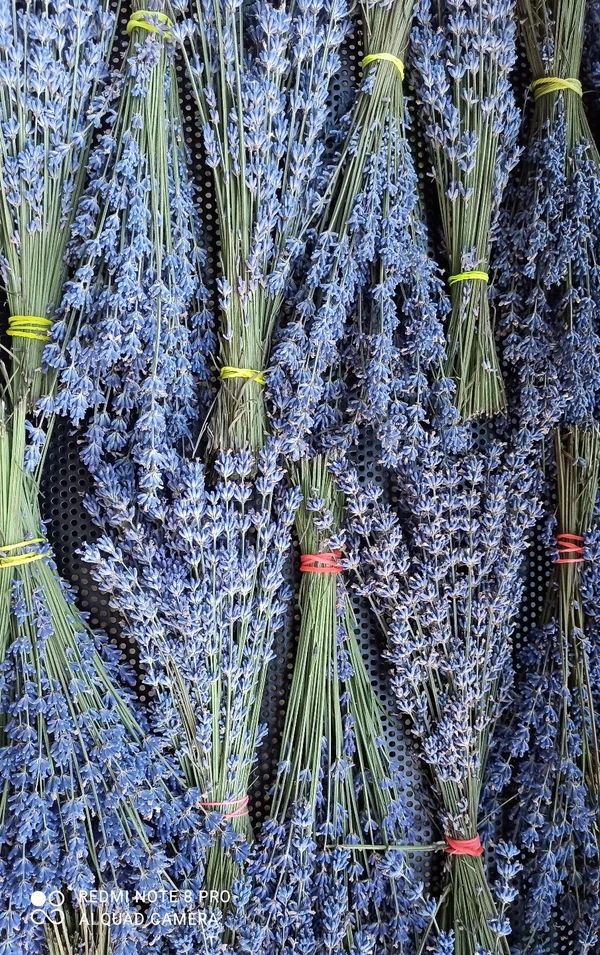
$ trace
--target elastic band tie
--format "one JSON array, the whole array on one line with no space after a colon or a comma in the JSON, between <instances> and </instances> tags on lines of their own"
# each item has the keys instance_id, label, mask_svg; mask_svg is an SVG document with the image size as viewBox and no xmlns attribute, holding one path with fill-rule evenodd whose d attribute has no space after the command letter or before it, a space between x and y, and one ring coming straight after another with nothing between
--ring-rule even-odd
<instances>
[{"instance_id":1,"label":"elastic band tie","mask_svg":"<svg viewBox=\"0 0 600 955\"><path fill-rule=\"evenodd\" d=\"M50 556L50 551L39 553L29 553L4 556L0 553L0 568L13 567L33 562L44 558ZM10 551L25 548L40 543L45 543L44 538L36 538L29 540L7 545L0 546L0 552Z\"/></svg>"},{"instance_id":2,"label":"elastic band tie","mask_svg":"<svg viewBox=\"0 0 600 955\"><path fill-rule=\"evenodd\" d=\"M50 341L49 330L53 323L50 319L44 317L21 315L9 316L7 333L9 336L41 341L46 343Z\"/></svg>"},{"instance_id":3,"label":"elastic band tie","mask_svg":"<svg viewBox=\"0 0 600 955\"><path fill-rule=\"evenodd\" d=\"M233 379L235 378L253 380L260 385L265 385L265 374L263 372L248 368L241 368L230 366L223 366L219 372L221 380Z\"/></svg>"},{"instance_id":4,"label":"elastic band tie","mask_svg":"<svg viewBox=\"0 0 600 955\"><path fill-rule=\"evenodd\" d=\"M448 283L451 286L457 283L465 281L477 281L488 282L489 276L487 272L476 270L472 270L449 276Z\"/></svg>"},{"instance_id":5,"label":"elastic band tie","mask_svg":"<svg viewBox=\"0 0 600 955\"><path fill-rule=\"evenodd\" d=\"M232 810L223 813L223 820L226 821L235 818L242 817L248 815L248 811L249 795L237 799L211 802L201 802L200 806L204 808L213 809L218 809L219 807L234 806Z\"/></svg>"},{"instance_id":6,"label":"elastic band tie","mask_svg":"<svg viewBox=\"0 0 600 955\"><path fill-rule=\"evenodd\" d=\"M446 853L450 855L458 855L476 857L483 855L484 850L478 833L474 838L466 840L453 839L445 835L446 845Z\"/></svg>"},{"instance_id":7,"label":"elastic band tie","mask_svg":"<svg viewBox=\"0 0 600 955\"><path fill-rule=\"evenodd\" d=\"M392 54L384 52L379 53L375 53L365 56L362 61L362 66L363 70L370 64L379 61L383 61L391 63L395 66L399 73L402 81L404 78L404 65L402 60Z\"/></svg>"},{"instance_id":8,"label":"elastic band tie","mask_svg":"<svg viewBox=\"0 0 600 955\"><path fill-rule=\"evenodd\" d=\"M170 29L173 25L173 21L164 13L159 11L143 10L132 13L127 24L126 31L129 37L135 28L158 34L162 37L171 38ZM148 21L148 17L154 18L167 27L166 30Z\"/></svg>"},{"instance_id":9,"label":"elastic band tie","mask_svg":"<svg viewBox=\"0 0 600 955\"><path fill-rule=\"evenodd\" d=\"M584 537L580 535L565 533L556 534L556 542L559 553L559 557L555 559L554 564L567 564L580 563L584 562Z\"/></svg>"},{"instance_id":10,"label":"elastic band tie","mask_svg":"<svg viewBox=\"0 0 600 955\"><path fill-rule=\"evenodd\" d=\"M342 555L341 551L337 550L331 552L315 554L306 554L301 556L300 569L301 572L323 573L328 574L338 573L342 571L343 567L339 560Z\"/></svg>"},{"instance_id":11,"label":"elastic band tie","mask_svg":"<svg viewBox=\"0 0 600 955\"><path fill-rule=\"evenodd\" d=\"M532 89L535 100L550 93L565 90L569 90L581 98L583 94L582 85L578 79L574 78L544 77L534 81L532 84Z\"/></svg>"}]
</instances>

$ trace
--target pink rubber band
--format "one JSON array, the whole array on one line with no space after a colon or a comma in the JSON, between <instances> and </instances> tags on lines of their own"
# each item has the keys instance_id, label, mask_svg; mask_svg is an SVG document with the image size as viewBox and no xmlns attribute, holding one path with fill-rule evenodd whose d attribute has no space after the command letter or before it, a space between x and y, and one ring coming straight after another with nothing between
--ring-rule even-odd
<instances>
[{"instance_id":1,"label":"pink rubber band","mask_svg":"<svg viewBox=\"0 0 600 955\"><path fill-rule=\"evenodd\" d=\"M559 557L555 559L554 563L559 564L568 564L584 562L584 537L580 535L565 533L556 534L556 542L559 553ZM562 556L571 554L573 556Z\"/></svg>"},{"instance_id":2,"label":"pink rubber band","mask_svg":"<svg viewBox=\"0 0 600 955\"><path fill-rule=\"evenodd\" d=\"M474 857L478 857L482 855L484 850L478 833L474 838L467 840L463 840L453 839L447 836L445 837L447 845L446 852L451 855L461 855Z\"/></svg>"},{"instance_id":3,"label":"pink rubber band","mask_svg":"<svg viewBox=\"0 0 600 955\"><path fill-rule=\"evenodd\" d=\"M200 806L204 808L213 809L217 809L222 807L231 806L236 808L223 813L223 820L227 821L234 818L242 817L248 814L249 795L237 799L213 802L201 802Z\"/></svg>"}]
</instances>

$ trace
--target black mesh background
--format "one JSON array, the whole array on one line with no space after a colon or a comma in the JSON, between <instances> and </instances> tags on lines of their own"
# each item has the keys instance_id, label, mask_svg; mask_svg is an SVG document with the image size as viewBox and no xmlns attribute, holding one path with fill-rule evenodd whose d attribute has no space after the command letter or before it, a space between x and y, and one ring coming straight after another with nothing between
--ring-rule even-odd
<instances>
[{"instance_id":1,"label":"black mesh background","mask_svg":"<svg viewBox=\"0 0 600 955\"><path fill-rule=\"evenodd\" d=\"M71 434L65 421L58 421L54 429L42 486L42 512L48 523L48 534L61 572L77 589L79 609L90 614L90 625L104 630L135 666L136 660L135 647L122 636L120 622L94 584L89 569L78 557L78 550L83 541L94 540L95 532L83 505L84 494L90 489L89 478L78 457L77 434ZM292 673L298 622L297 606L292 605L286 626L277 639L276 656L271 668L264 705L264 717L271 731L259 754L251 797L251 813L254 824L258 824L268 810L268 792L274 776ZM214 283L218 248L210 171L202 163L200 133L194 123L194 106L182 80L182 94L188 140L191 151L209 257L208 284ZM427 844L436 836L424 808L425 796L407 728L392 717L387 720L390 749L405 771L409 803L414 813L420 841ZM543 548L534 542L524 569L527 583L525 600L519 614L519 633L515 642L518 650L521 638L539 617L544 599L549 569ZM356 605L360 639L373 681L388 712L392 711L385 662L382 658L383 641L365 606ZM334 88L334 98L338 106L352 93L358 75L362 44L360 31L348 45L342 81ZM361 475L386 482L378 465L374 442L366 435L357 454L357 463ZM428 854L412 858L430 891L439 893L441 862ZM425 184L424 192L431 231L440 257L438 218L432 193ZM417 167L423 180L429 164L417 126L413 123L413 140ZM558 930L555 948L546 955L574 952L567 934ZM518 902L512 917L515 941L524 928ZM527 67L521 55L517 84L522 95L527 83ZM598 119L598 97L586 93L592 117ZM125 26L128 14L123 13L121 34L126 44ZM144 687L140 682L139 693L141 701L145 701Z\"/></svg>"}]
</instances>

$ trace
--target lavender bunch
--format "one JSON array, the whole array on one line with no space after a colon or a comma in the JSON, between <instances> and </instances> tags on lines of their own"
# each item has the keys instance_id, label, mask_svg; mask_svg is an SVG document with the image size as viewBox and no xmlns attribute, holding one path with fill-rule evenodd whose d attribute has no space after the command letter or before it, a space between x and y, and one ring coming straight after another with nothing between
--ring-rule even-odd
<instances>
[{"instance_id":1,"label":"lavender bunch","mask_svg":"<svg viewBox=\"0 0 600 955\"><path fill-rule=\"evenodd\" d=\"M124 632L134 638L140 650L145 685L153 692L150 713L155 738L178 759L194 806L203 823L195 838L209 850L205 874L200 887L222 906L229 901L232 881L247 858L251 833L248 818L248 793L256 750L267 731L258 718L275 634L281 629L290 595L284 573L299 496L297 490L286 490L276 443L269 441L257 460L248 452L220 455L215 464L216 481L209 479L200 463L182 459L177 473L171 477L160 517L151 527L137 518L129 503L137 487L132 483L129 499L119 487L112 502L104 498L104 510L97 515L111 530L84 554L94 566L95 580L126 621Z\"/></svg>"},{"instance_id":2,"label":"lavender bunch","mask_svg":"<svg viewBox=\"0 0 600 955\"><path fill-rule=\"evenodd\" d=\"M505 407L504 387L499 366L488 299L490 254L499 207L512 168L516 165L519 119L509 79L516 57L514 8L510 0L493 0L481 4L472 0L452 0L437 3L421 0L416 7L416 21L412 34L413 78L430 148L446 247L452 308L448 331L447 372L457 383L456 404L464 419L500 411Z\"/></svg>"},{"instance_id":3,"label":"lavender bunch","mask_svg":"<svg viewBox=\"0 0 600 955\"><path fill-rule=\"evenodd\" d=\"M0 865L4 890L0 934L4 952L63 952L110 937L111 952L129 953L139 934L134 926L110 934L90 927L90 910L77 902L77 893L102 885L143 884L146 877L169 866L153 839L153 822L163 814L159 767L154 768L127 687L129 677L114 652L87 628L58 572L46 541L38 503L44 433L33 406L50 383L41 373L42 354L59 304L65 271L64 255L75 210L81 194L92 132L107 108L110 97L103 92L115 18L97 2L18 6L0 4L0 173L1 177L0 248L9 304L12 367L1 366L4 384L0 401L0 735L3 785L0 813ZM62 889L66 897L54 925L40 926L29 919L32 891ZM173 834L179 826L177 810L171 820Z\"/></svg>"},{"instance_id":4,"label":"lavender bunch","mask_svg":"<svg viewBox=\"0 0 600 955\"><path fill-rule=\"evenodd\" d=\"M206 263L188 164L175 67L174 46L170 43L167 17L160 2L154 11L135 3L128 29L132 38L125 59L119 108L109 129L101 137L89 160L90 181L80 204L69 252L75 275L65 286L62 303L44 359L58 380L58 392L42 399L38 405L47 413L67 415L77 428L84 426L81 457L94 478L96 499L105 510L116 506L116 495L147 519L162 519L162 493L171 475L179 469L182 450L191 445L210 400L208 360L216 345L203 275Z\"/></svg>"},{"instance_id":5,"label":"lavender bunch","mask_svg":"<svg viewBox=\"0 0 600 955\"><path fill-rule=\"evenodd\" d=\"M353 374L361 374L370 360L366 374L373 389L388 390L393 335L397 325L394 293L404 284L411 287L414 270L418 271L422 231L416 176L409 144L409 125L402 83L413 4L411 0L388 4L362 4L366 41L365 74L341 153L331 196L322 216L308 266L299 278L292 316L277 336L268 378L269 409L274 430L286 438L289 456L295 461L308 451L312 434L341 431L340 409L351 395L338 369L342 358ZM358 298L372 285L379 304L378 318L367 328L360 317L355 321ZM360 335L361 365L347 356L349 339ZM352 441L351 426L342 441ZM346 421L357 417L356 409Z\"/></svg>"},{"instance_id":6,"label":"lavender bunch","mask_svg":"<svg viewBox=\"0 0 600 955\"><path fill-rule=\"evenodd\" d=\"M221 275L218 281L221 316L219 346L221 384L209 426L210 450L262 448L267 428L264 395L265 373L269 361L271 342L295 263L303 256L309 229L322 207L328 184L328 97L341 68L339 49L349 31L349 21L344 0L302 0L289 12L264 1L250 8L241 3L196 1L194 20L179 24L173 32L183 44L183 53L203 130L207 162L213 171L221 248ZM184 14L187 4L183 1L174 7Z\"/></svg>"},{"instance_id":7,"label":"lavender bunch","mask_svg":"<svg viewBox=\"0 0 600 955\"><path fill-rule=\"evenodd\" d=\"M575 429L554 432L557 500L556 518L551 527L555 563L540 624L528 638L520 659L522 672L509 741L504 756L514 762L514 779L519 803L513 812L521 845L527 854L527 944L540 943L552 936L557 913L573 928L578 952L595 952L600 924L598 900L600 835L598 823L600 808L600 752L598 742L597 643L596 610L589 597L595 593L597 573L594 547L588 553L587 536L592 529L600 480L600 431ZM591 612L591 628L587 624L588 608ZM591 558L590 568L583 561Z\"/></svg>"},{"instance_id":8,"label":"lavender bunch","mask_svg":"<svg viewBox=\"0 0 600 955\"><path fill-rule=\"evenodd\" d=\"M92 177L76 221L73 255L79 255L79 267L67 287L50 361L58 370L61 385L54 406L77 424L85 422L83 457L94 478L94 494L87 504L102 536L83 551L100 588L125 621L124 632L135 640L150 700L148 716L155 746L176 771L185 793L185 822L195 832L178 858L179 878L210 911L212 928L201 945L220 949L223 928L222 915L233 891L232 882L247 857L250 835L247 795L257 748L265 733L258 717L275 635L282 625L289 595L283 576L298 493L285 491L277 444L269 442L256 460L249 452L219 455L209 476L193 455L198 425L208 406L208 357L215 345L202 275L206 258L200 244L182 129L170 28L163 11L142 14L156 32L133 27L133 53L128 54L124 94L114 127L100 142L91 159Z\"/></svg>"},{"instance_id":9,"label":"lavender bunch","mask_svg":"<svg viewBox=\"0 0 600 955\"><path fill-rule=\"evenodd\" d=\"M598 404L600 377L598 234L600 203L598 154L583 110L579 77L583 39L585 3L524 4L526 49L534 77L533 129L525 155L523 180L511 216L507 216L505 249L499 259L499 300L506 337L506 356L513 364L540 441L553 429L553 447L548 448L549 478L556 486L556 518L550 522L546 541L555 561L542 618L523 650L514 713L501 759L513 761L518 801L514 814L519 840L526 853L525 875L531 888L528 905L529 944L543 944L553 930L551 922L559 911L574 932L579 951L594 951L598 937L597 877L598 865L598 727L592 675L596 657L594 624L588 632L583 595L595 570L583 564L598 491ZM507 767L492 784L498 791L509 775Z\"/></svg>"},{"instance_id":10,"label":"lavender bunch","mask_svg":"<svg viewBox=\"0 0 600 955\"><path fill-rule=\"evenodd\" d=\"M251 888L247 932L259 932L263 952L286 952L294 941L307 951L414 952L417 938L435 914L436 902L426 901L405 856L412 828L403 793L405 784L398 767L390 757L384 733L380 705L374 693L357 640L357 627L349 597L340 576L343 535L342 496L335 490L325 457L316 456L291 471L304 499L295 519L302 555L302 580L299 596L301 620L294 674L269 818L263 825L247 872Z\"/></svg>"},{"instance_id":11,"label":"lavender bunch","mask_svg":"<svg viewBox=\"0 0 600 955\"><path fill-rule=\"evenodd\" d=\"M557 3L547 8L542 4L526 4L523 9L528 57L533 72L534 105L531 136L523 158L523 177L515 201L505 215L497 264L498 300L507 359L514 366L523 394L528 394L530 420L539 419L542 432L559 421L583 426L594 419L600 375L598 330L595 315L600 303L597 240L600 210L600 161L583 109L579 82L585 3Z\"/></svg>"},{"instance_id":12,"label":"lavender bunch","mask_svg":"<svg viewBox=\"0 0 600 955\"><path fill-rule=\"evenodd\" d=\"M511 640L522 587L520 571L529 531L540 513L536 502L537 474L531 466L531 450L527 442L518 442L514 451L492 442L485 452L474 452L466 430L451 426L423 427L416 443L408 433L405 453L398 455L396 469L399 500L394 509L382 506L377 489L363 491L351 471L337 477L348 501L351 559L359 580L359 590L370 599L388 634L393 687L399 711L410 723L437 804L439 824L447 842L446 885L438 923L444 932L452 934L456 953L508 952L509 923L505 911L517 892L512 884L520 868L511 849L499 858L500 881L489 887L480 838L482 790L494 728L509 702L512 683Z\"/></svg>"}]
</instances>

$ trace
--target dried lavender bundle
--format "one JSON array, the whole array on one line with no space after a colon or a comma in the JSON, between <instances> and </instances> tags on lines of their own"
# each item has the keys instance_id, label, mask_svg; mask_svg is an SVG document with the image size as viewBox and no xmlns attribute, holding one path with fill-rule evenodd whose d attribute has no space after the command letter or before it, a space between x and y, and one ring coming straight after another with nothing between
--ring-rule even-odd
<instances>
[{"instance_id":1,"label":"dried lavender bundle","mask_svg":"<svg viewBox=\"0 0 600 955\"><path fill-rule=\"evenodd\" d=\"M5 951L26 953L48 950L53 955L89 950L124 955L153 944L177 945L181 933L170 931L169 917L181 907L171 894L204 863L195 831L203 816L195 816L173 762L160 753L128 687L133 678L103 638L87 629L49 554L21 562L18 548L7 547L0 572L8 581L5 599L11 614L1 673L3 729L2 873L7 892L3 924ZM120 450L129 428L134 432L146 506L151 511L155 457L164 448L151 440L165 425L163 389L169 384L169 433L174 439L189 397L190 368L201 356L188 357L199 344L193 335L186 350L178 320L183 300L195 281L192 229L176 229L157 201L158 178L162 197L174 199L173 221L185 225L186 194L179 191L181 132L175 98L170 97L164 40L140 26L132 14L132 38L119 88L121 107L90 161L92 182L80 206L74 230L85 251L85 262L69 285L51 331L56 342L45 350L50 372L42 378L36 369L28 401L45 388L36 410L40 421L27 452L26 463L36 468L33 475L22 475L23 460L15 460L14 410L10 444L0 442L0 460L6 521L23 521L30 537L41 536L36 494L41 462L44 417L55 411L55 367L63 371L63 388L57 405L78 420L89 405L97 412L87 434L86 460L101 485L98 460L105 449ZM88 7L66 13L62 7L48 23L23 23L23 35L53 38L69 71L80 56L83 79L92 66L60 36L86 36L88 44L113 21L100 10ZM42 233L38 254L63 256L72 220L82 187L60 179L54 151L62 158L63 142L53 143L45 129L46 167L57 171L56 185L49 173L48 201L61 182L65 199L63 231ZM164 242L165 274L143 272L148 287L139 289L135 265L146 264L148 222L174 232ZM31 893L60 889L66 899L47 912L46 929L29 918ZM78 149L75 162L86 162L88 115L80 117L65 153ZM158 333L175 338L170 359L179 358L176 375L154 350ZM136 923L132 895L160 891L147 906L147 930ZM62 263L56 260L52 287L44 289L48 302L59 304ZM37 369L43 344L34 334L51 327L28 318L31 348L38 348ZM118 327L119 306L132 314L138 293L138 326ZM132 893L98 905L88 893L98 889ZM47 51L30 51L27 67L38 55L50 80L52 43ZM60 347L69 321L78 328L65 359ZM150 368L142 395L132 381L139 366ZM114 285L92 282L100 260ZM125 352L120 375L108 376L109 362ZM113 420L107 413L107 399L116 394ZM58 120L62 106L55 105L45 119ZM117 242L127 243L129 255L118 257ZM43 183L38 198L40 216L45 209ZM147 24L160 34L160 14ZM65 96L65 128L69 129L69 96ZM100 343L94 336L93 321L106 337ZM104 493L116 490L104 472ZM33 275L20 277L26 293ZM15 357L16 368L23 368L23 358ZM103 47L92 46L97 59ZM20 501L15 497L16 474Z\"/></svg>"},{"instance_id":2,"label":"dried lavender bundle","mask_svg":"<svg viewBox=\"0 0 600 955\"><path fill-rule=\"evenodd\" d=\"M372 281L372 269L380 261L388 276L381 283L381 338L376 342L374 329L370 343L374 363L367 373L385 389L385 381L377 376L387 355L390 324L395 326L394 291L404 282L410 285L414 269L419 269L420 213L416 178L409 142L409 124L403 88L404 64L414 0L391 3L366 3L361 6L365 25L366 55L362 62L365 74L333 181L330 198L320 221L308 266L300 273L292 316L277 335L268 378L269 409L275 431L285 435L289 456L296 461L310 445L310 435L330 427L330 396L345 390L337 370L348 335L357 333L356 307L361 293ZM376 368L378 347L384 352L380 368Z\"/></svg>"},{"instance_id":3,"label":"dried lavender bundle","mask_svg":"<svg viewBox=\"0 0 600 955\"><path fill-rule=\"evenodd\" d=\"M95 516L108 529L96 545L86 548L86 559L93 563L95 579L125 620L124 633L137 642L144 671L144 681L153 694L149 715L156 740L179 760L188 790L187 816L198 828L190 847L207 852L205 872L192 887L214 895L204 898L214 910L229 908L230 899L243 922L244 902L236 880L249 852L248 793L257 750L267 730L260 722L260 710L275 635L282 627L291 593L285 581L285 567L291 544L291 531L299 501L298 492L286 489L276 444L269 440L257 459L248 452L219 455L209 476L201 464L181 458L178 471L170 476L160 515L150 524L133 515L125 487L111 499L106 493ZM213 923L213 943L221 942L220 919ZM181 857L184 875L187 860ZM227 916L231 928L234 913Z\"/></svg>"},{"instance_id":4,"label":"dried lavender bundle","mask_svg":"<svg viewBox=\"0 0 600 955\"><path fill-rule=\"evenodd\" d=\"M562 419L583 425L595 416L599 373L598 328L595 315L600 305L600 277L597 266L600 213L600 161L583 108L578 77L582 51L585 2L564 3L559 0L547 8L541 3L523 3L525 40L533 76L534 106L530 140L523 157L523 178L514 200L505 214L496 265L498 276L498 299L507 360L515 366L523 393L530 396L529 414L532 421L544 422L542 431Z\"/></svg>"},{"instance_id":5,"label":"dried lavender bundle","mask_svg":"<svg viewBox=\"0 0 600 955\"><path fill-rule=\"evenodd\" d=\"M263 1L250 8L242 3L195 1L195 19L178 25L173 34L179 38L203 130L207 162L213 172L219 226L221 274L218 280L220 312L219 356L221 381L214 412L208 424L210 449L261 449L267 430L264 389L272 339L295 263L304 255L308 233L322 207L328 184L328 98L341 69L339 50L350 28L345 0L302 0L288 11ZM174 7L184 14L188 3L184 0Z\"/></svg>"},{"instance_id":6,"label":"dried lavender bundle","mask_svg":"<svg viewBox=\"0 0 600 955\"><path fill-rule=\"evenodd\" d=\"M600 854L600 797L599 700L597 683L598 635L595 604L589 602L590 586L597 586L597 553L586 545L591 531L597 528L597 499L600 482L600 432L597 428L582 430L575 428L555 432L556 513L550 545L555 561L540 625L530 634L521 655L522 675L514 708L514 719L506 756L514 762L514 778L519 802L513 813L518 825L518 838L525 851L527 918L524 944L543 944L554 935L557 915L573 928L577 952L590 953L596 950L600 921L598 861ZM592 625L587 624L588 608L592 611Z\"/></svg>"},{"instance_id":7,"label":"dried lavender bundle","mask_svg":"<svg viewBox=\"0 0 600 955\"><path fill-rule=\"evenodd\" d=\"M234 877L247 854L250 834L247 794L256 750L264 734L259 712L274 635L281 628L289 594L282 577L298 495L285 492L276 445L269 442L257 460L248 452L217 457L211 478L191 453L199 422L207 411L208 356L215 346L202 276L205 256L200 246L182 128L169 23L145 13L146 22L157 26L158 34L135 36L137 56L128 58L127 88L115 126L91 157L92 177L74 229L80 265L66 289L57 338L66 342L51 355L62 380L55 406L78 424L85 420L83 458L95 479L94 495L88 504L103 537L84 552L101 589L125 620L125 631L138 645L145 683L153 694L148 713L154 741L173 765L177 761L186 799L185 820L196 832L178 859L178 877L209 901L215 915L201 943L220 945L222 926L220 913L230 894Z\"/></svg>"},{"instance_id":8,"label":"dried lavender bundle","mask_svg":"<svg viewBox=\"0 0 600 955\"><path fill-rule=\"evenodd\" d=\"M504 226L505 241L498 259L498 298L506 339L505 354L516 370L533 429L542 444L553 427L552 447L545 452L553 467L547 478L555 486L557 507L551 553L557 562L548 591L544 616L524 647L513 718L492 784L496 792L509 783L511 760L519 799L514 812L519 840L525 852L525 877L529 885L526 942L544 944L552 934L558 912L567 921L582 952L594 951L598 941L599 913L597 902L598 816L598 728L592 676L597 661L595 611L588 629L584 595L596 573L594 563L583 565L598 489L598 399L600 395L599 279L600 165L582 105L579 73L583 41L585 3L523 3L524 30L535 98L531 139L525 152L522 184Z\"/></svg>"},{"instance_id":9,"label":"dried lavender bundle","mask_svg":"<svg viewBox=\"0 0 600 955\"><path fill-rule=\"evenodd\" d=\"M401 715L410 721L436 809L437 821L446 840L445 886L437 919L438 937L427 941L437 953L507 952L508 906L517 893L512 883L520 868L514 846L499 844L494 849L498 881L489 885L479 833L483 828L481 797L489 747L498 719L506 707L512 685L511 640L522 585L519 575L530 529L537 516L538 473L532 467L531 438L527 430L517 435L514 453L493 443L483 452L474 451L470 427L462 425L453 401L455 385L441 374L444 356L439 344L444 305L435 269L423 259L413 295L406 295L407 321L399 320L387 351L386 389L369 390L370 378L358 379L357 408L381 440L385 464L395 473L398 500L392 509L383 506L379 487L365 487L343 458L335 463L336 480L346 499L348 567L355 570L360 592L369 598L390 641L393 686ZM365 301L377 329L380 292ZM365 348L359 336L355 347L357 368Z\"/></svg>"},{"instance_id":10,"label":"dried lavender bundle","mask_svg":"<svg viewBox=\"0 0 600 955\"><path fill-rule=\"evenodd\" d=\"M411 824L403 793L405 781L390 755L383 728L381 711L357 643L357 626L348 594L340 577L343 540L342 497L335 489L325 458L317 456L291 470L304 498L295 520L302 554L299 600L301 619L296 661L269 818L263 825L249 866L250 904L244 938L260 939L261 951L271 953L287 952L292 939L305 950L372 952L415 952L417 939L435 916L436 901L426 901L404 852L410 848Z\"/></svg>"},{"instance_id":11,"label":"dried lavender bundle","mask_svg":"<svg viewBox=\"0 0 600 955\"><path fill-rule=\"evenodd\" d=\"M505 407L504 387L497 355L488 297L490 254L498 212L511 169L516 165L519 117L509 79L516 58L514 5L508 0L477 2L473 0L420 0L416 7L416 21L412 34L413 80L431 154L446 247L452 308L447 338L447 372L457 383L456 403L463 419L496 413Z\"/></svg>"},{"instance_id":12,"label":"dried lavender bundle","mask_svg":"<svg viewBox=\"0 0 600 955\"><path fill-rule=\"evenodd\" d=\"M110 942L111 952L130 952L139 935L133 925L109 934L85 921L95 907L77 903L77 893L104 884L141 880L158 865L147 820L160 811L161 800L128 687L130 676L120 664L118 654L87 628L58 572L45 537L38 500L45 434L34 404L51 384L41 371L42 355L59 305L65 272L64 253L81 191L92 132L107 109L108 97L98 98L106 79L114 18L101 3L15 5L5 2L0 7L0 113L0 178L3 198L0 210L0 245L10 313L8 332L12 345L12 367L4 366L0 412L0 640L2 798L0 812L0 870L4 889L0 933L3 951L28 955L48 950L59 954ZM64 893L43 926L30 919L32 893L53 887Z\"/></svg>"},{"instance_id":13,"label":"dried lavender bundle","mask_svg":"<svg viewBox=\"0 0 600 955\"><path fill-rule=\"evenodd\" d=\"M397 469L400 500L394 510L382 508L377 492L363 491L352 473L340 474L341 488L346 491L360 592L370 598L389 637L393 687L400 714L409 719L437 806L438 821L446 841L445 887L438 922L442 929L438 950L456 953L509 952L506 937L511 931L506 909L517 893L512 883L519 870L514 846L499 844L495 850L498 880L490 887L481 845L481 796L490 744L497 723L509 702L512 683L511 638L523 586L520 571L529 532L539 513L534 490L536 478L527 444L512 453L493 443L483 452L471 451L468 441L451 452L444 449L444 434L427 426L415 443L411 434L406 456L399 455Z\"/></svg>"},{"instance_id":14,"label":"dried lavender bundle","mask_svg":"<svg viewBox=\"0 0 600 955\"><path fill-rule=\"evenodd\" d=\"M133 488L129 504L147 518L161 517L161 494L170 473L179 466L179 453L195 436L210 399L208 358L216 346L203 276L206 265L184 137L174 52L164 5L157 0L152 11L135 2L128 28L132 41L125 57L118 112L92 153L89 165L90 179L75 220L69 252L74 274L65 286L62 303L45 356L47 367L55 371L59 389L39 403L46 412L67 415L77 428L84 426L81 457L95 480L96 492L108 504L121 481L123 501Z\"/></svg>"}]
</instances>

